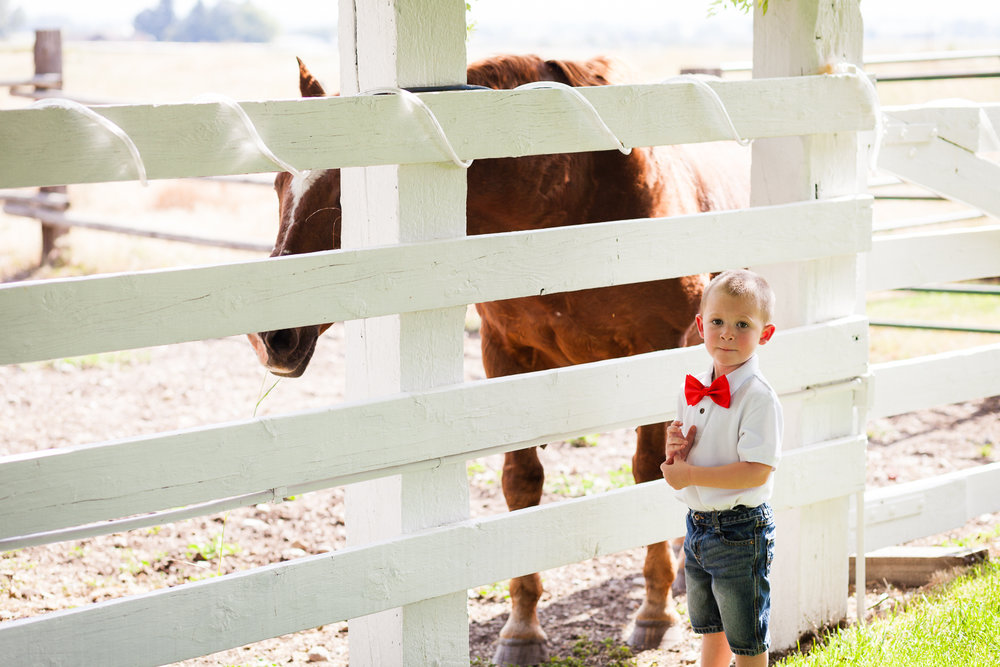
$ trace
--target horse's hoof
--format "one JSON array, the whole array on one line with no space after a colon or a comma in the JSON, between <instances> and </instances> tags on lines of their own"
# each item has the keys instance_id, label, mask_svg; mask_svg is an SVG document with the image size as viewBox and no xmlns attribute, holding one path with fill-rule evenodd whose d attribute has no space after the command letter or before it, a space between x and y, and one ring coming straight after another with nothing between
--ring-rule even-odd
<instances>
[{"instance_id":1,"label":"horse's hoof","mask_svg":"<svg viewBox=\"0 0 1000 667\"><path fill-rule=\"evenodd\" d=\"M544 641L533 639L510 639L500 638L492 662L499 667L506 667L510 665L520 666L537 665L548 660L546 645Z\"/></svg>"},{"instance_id":2,"label":"horse's hoof","mask_svg":"<svg viewBox=\"0 0 1000 667\"><path fill-rule=\"evenodd\" d=\"M627 643L632 650L636 652L658 648L671 628L679 629L679 620L641 620L637 619L631 636ZM680 634L678 633L675 639L680 639ZM676 633L670 632L671 637Z\"/></svg>"}]
</instances>

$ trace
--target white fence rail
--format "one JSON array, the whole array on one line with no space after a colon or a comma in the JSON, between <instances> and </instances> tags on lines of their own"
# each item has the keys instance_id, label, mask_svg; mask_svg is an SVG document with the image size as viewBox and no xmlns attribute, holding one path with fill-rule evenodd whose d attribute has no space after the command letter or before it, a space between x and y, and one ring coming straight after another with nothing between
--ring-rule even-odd
<instances>
[{"instance_id":1,"label":"white fence rail","mask_svg":"<svg viewBox=\"0 0 1000 667\"><path fill-rule=\"evenodd\" d=\"M997 130L1000 126L1000 105L978 105L958 102L945 105L886 109L885 137L879 153L879 166L905 179L923 186L947 198L969 204L996 218L1000 217L1000 200L996 185L1000 180L1000 166L988 157L1000 151ZM1000 511L1000 465L992 464L914 482L871 490L865 494L866 548L875 549L950 530L981 514ZM965 229L881 236L874 238L867 266L867 289L871 291L920 286L936 283L1000 276L1000 226L978 226ZM870 418L886 417L936 406L1000 394L1000 343L873 365Z\"/></svg>"},{"instance_id":2,"label":"white fence rail","mask_svg":"<svg viewBox=\"0 0 1000 667\"><path fill-rule=\"evenodd\" d=\"M437 162L447 159L424 118L397 96L380 95L242 103L242 107L275 155L301 169ZM420 95L438 119L461 159L475 159L609 149L608 138L577 99L559 89L441 92ZM101 106L94 110L123 129L139 148L149 179L273 172L276 166L254 150L235 113L225 103ZM124 144L90 119L70 110L54 108L5 111L0 141L10 155L33 155L32 161L0 162L0 183L7 187L136 179L132 157ZM751 82L709 82L732 117L737 132L745 138L854 131L869 128L873 112L866 87L853 74L755 80ZM649 146L733 139L732 132L712 98L692 83L676 82L666 84L583 88L579 89L625 146ZM818 115L804 110L823 109Z\"/></svg>"}]
</instances>

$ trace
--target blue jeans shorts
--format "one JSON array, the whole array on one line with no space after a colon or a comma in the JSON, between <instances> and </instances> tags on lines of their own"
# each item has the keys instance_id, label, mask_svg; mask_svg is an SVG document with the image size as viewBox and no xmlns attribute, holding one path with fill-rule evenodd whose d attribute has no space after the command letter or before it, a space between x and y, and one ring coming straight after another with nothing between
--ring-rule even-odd
<instances>
[{"instance_id":1,"label":"blue jeans shorts","mask_svg":"<svg viewBox=\"0 0 1000 667\"><path fill-rule=\"evenodd\" d=\"M733 654L751 656L765 652L770 644L769 626L770 606L770 568L773 557L775 526L771 507L766 503L752 508L738 505L735 509L709 512L689 511L687 518L687 533L684 544L686 559L687 604L693 630L701 634L724 632Z\"/></svg>"}]
</instances>

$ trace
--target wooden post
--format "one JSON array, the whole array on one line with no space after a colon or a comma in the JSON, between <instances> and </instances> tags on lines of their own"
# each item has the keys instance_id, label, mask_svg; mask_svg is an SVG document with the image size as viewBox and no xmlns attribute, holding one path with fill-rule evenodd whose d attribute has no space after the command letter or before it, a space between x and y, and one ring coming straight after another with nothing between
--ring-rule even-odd
<instances>
[{"instance_id":1,"label":"wooden post","mask_svg":"<svg viewBox=\"0 0 1000 667\"><path fill-rule=\"evenodd\" d=\"M355 0L341 0L339 26L342 95L375 88L459 84L465 82L465 3L460 0L386 0L378 3ZM450 163L342 169L343 245L349 248L465 235L466 172ZM463 376L463 335L465 306L350 322L347 326L347 391L349 398L361 398L460 382ZM467 597L463 591L349 622L351 665L469 665ZM350 544L359 544L392 537L406 532L469 518L469 499L465 463L444 465L430 472L404 475L351 486L347 493L347 519ZM428 419L446 418L429 414ZM421 577L420 571L406 576ZM393 566L406 569L405 562Z\"/></svg>"},{"instance_id":2,"label":"wooden post","mask_svg":"<svg viewBox=\"0 0 1000 667\"><path fill-rule=\"evenodd\" d=\"M848 497L844 497L778 514L777 550L772 573L772 649L793 647L801 632L844 618L847 611L848 571ZM862 63L862 25L859 0L826 1L771 2L765 15L757 7L754 19L754 78L819 74L837 63ZM863 191L862 157L857 133L757 139L753 147L752 192L751 201L753 206L826 198ZM777 294L777 324L779 329L814 323L863 311L863 284L859 279L858 256L850 255L815 261L755 268L768 278ZM785 450L851 434L854 427L854 400L847 394L832 394L786 410Z\"/></svg>"},{"instance_id":3,"label":"wooden post","mask_svg":"<svg viewBox=\"0 0 1000 667\"><path fill-rule=\"evenodd\" d=\"M63 64L61 30L37 30L34 49L35 76L58 75L58 81L35 86L36 91L52 89L62 89ZM41 222L42 245L39 265L50 263L56 258L56 240L69 231L67 227ZM67 186L40 187L43 201L45 193L67 194Z\"/></svg>"}]
</instances>

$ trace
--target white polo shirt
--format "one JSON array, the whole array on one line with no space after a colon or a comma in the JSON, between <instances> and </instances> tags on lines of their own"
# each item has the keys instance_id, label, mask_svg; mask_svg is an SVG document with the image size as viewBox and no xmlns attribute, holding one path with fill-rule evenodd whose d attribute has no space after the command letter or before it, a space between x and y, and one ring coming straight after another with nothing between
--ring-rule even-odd
<instances>
[{"instance_id":1,"label":"white polo shirt","mask_svg":"<svg viewBox=\"0 0 1000 667\"><path fill-rule=\"evenodd\" d=\"M727 375L731 393L730 408L722 408L707 396L694 406L686 405L683 388L679 398L678 413L685 435L692 425L697 426L696 438L687 460L696 466L719 466L740 461L761 463L776 468L780 459L780 449L783 426L782 408L777 395L760 372L758 359L755 354L739 368ZM739 505L754 507L768 500L773 493L773 473L764 485L746 489L721 489L698 486L689 486L676 492L678 498L690 508L697 511L710 511L730 509ZM708 372L695 376L705 385L709 385L714 377L711 367Z\"/></svg>"}]
</instances>

